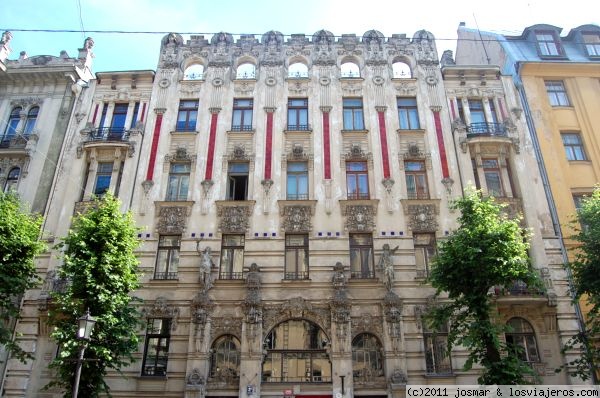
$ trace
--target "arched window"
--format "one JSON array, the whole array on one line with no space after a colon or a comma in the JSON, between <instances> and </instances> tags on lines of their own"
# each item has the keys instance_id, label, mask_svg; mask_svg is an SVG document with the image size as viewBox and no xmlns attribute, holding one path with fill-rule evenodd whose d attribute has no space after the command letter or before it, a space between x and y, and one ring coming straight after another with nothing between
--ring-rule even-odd
<instances>
[{"instance_id":1,"label":"arched window","mask_svg":"<svg viewBox=\"0 0 600 398\"><path fill-rule=\"evenodd\" d=\"M211 366L210 377L211 377L223 382L232 383L236 381L239 377L240 363L240 342L234 335L224 335L215 340L212 346L211 355Z\"/></svg>"},{"instance_id":2,"label":"arched window","mask_svg":"<svg viewBox=\"0 0 600 398\"><path fill-rule=\"evenodd\" d=\"M243 63L238 66L238 67L236 71L236 79L255 79L256 77L256 68L254 64L250 63Z\"/></svg>"},{"instance_id":3,"label":"arched window","mask_svg":"<svg viewBox=\"0 0 600 398\"><path fill-rule=\"evenodd\" d=\"M403 62L399 61L398 62L394 62L392 65L393 74L393 78L397 79L406 78L411 78L412 76L411 70L409 65Z\"/></svg>"},{"instance_id":4,"label":"arched window","mask_svg":"<svg viewBox=\"0 0 600 398\"><path fill-rule=\"evenodd\" d=\"M291 78L307 78L308 76L308 67L304 64L301 62L298 62L291 64L288 69L288 77Z\"/></svg>"},{"instance_id":5,"label":"arched window","mask_svg":"<svg viewBox=\"0 0 600 398\"><path fill-rule=\"evenodd\" d=\"M9 171L6 182L4 188L4 192L8 192L16 189L19 179L20 175L20 171L21 171L19 167L14 167Z\"/></svg>"},{"instance_id":6,"label":"arched window","mask_svg":"<svg viewBox=\"0 0 600 398\"><path fill-rule=\"evenodd\" d=\"M373 381L376 378L384 376L383 360L382 355L382 346L376 336L368 333L361 333L353 339L352 346L353 378L355 383L365 383Z\"/></svg>"},{"instance_id":7,"label":"arched window","mask_svg":"<svg viewBox=\"0 0 600 398\"><path fill-rule=\"evenodd\" d=\"M36 122L39 111L39 107L35 106L34 105L29 111L27 115L26 122L25 121L24 135L28 135L32 133L35 127Z\"/></svg>"},{"instance_id":8,"label":"arched window","mask_svg":"<svg viewBox=\"0 0 600 398\"><path fill-rule=\"evenodd\" d=\"M200 64L194 64L186 68L184 72L184 80L202 80L204 77L204 66Z\"/></svg>"},{"instance_id":9,"label":"arched window","mask_svg":"<svg viewBox=\"0 0 600 398\"><path fill-rule=\"evenodd\" d=\"M516 317L509 320L507 323L509 330L505 335L507 345L515 350L518 356L524 361L529 363L540 362L540 357L533 328L529 322L524 319L519 317Z\"/></svg>"},{"instance_id":10,"label":"arched window","mask_svg":"<svg viewBox=\"0 0 600 398\"><path fill-rule=\"evenodd\" d=\"M8 122L1 141L8 141L12 139L16 134L17 130L20 120L20 114L23 108L19 107L15 107L10 114Z\"/></svg>"},{"instance_id":11,"label":"arched window","mask_svg":"<svg viewBox=\"0 0 600 398\"><path fill-rule=\"evenodd\" d=\"M316 383L331 382L331 365L326 350L329 340L321 328L308 320L296 319L283 322L274 327L268 334L264 341L264 348L267 352L262 369L262 382Z\"/></svg>"},{"instance_id":12,"label":"arched window","mask_svg":"<svg viewBox=\"0 0 600 398\"><path fill-rule=\"evenodd\" d=\"M346 78L356 78L360 77L360 71L359 67L356 63L352 62L346 62L341 65L340 70L341 68L341 77Z\"/></svg>"}]
</instances>

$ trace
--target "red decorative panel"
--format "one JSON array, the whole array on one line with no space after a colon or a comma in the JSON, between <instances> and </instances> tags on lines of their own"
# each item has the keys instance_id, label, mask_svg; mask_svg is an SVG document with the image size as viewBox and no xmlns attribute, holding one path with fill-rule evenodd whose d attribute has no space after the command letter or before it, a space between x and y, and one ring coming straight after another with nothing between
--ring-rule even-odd
<instances>
[{"instance_id":1,"label":"red decorative panel","mask_svg":"<svg viewBox=\"0 0 600 398\"><path fill-rule=\"evenodd\" d=\"M212 173L213 167L215 146L216 134L217 126L218 114L219 113L215 112L211 114L211 119L209 139L208 147L207 162L206 170L205 175L205 180L209 180L212 179Z\"/></svg>"},{"instance_id":2,"label":"red decorative panel","mask_svg":"<svg viewBox=\"0 0 600 398\"><path fill-rule=\"evenodd\" d=\"M443 136L442 125L441 127L440 111L434 111L434 118L437 138L440 155L443 177L445 178L449 178L449 172L447 158Z\"/></svg>"},{"instance_id":3,"label":"red decorative panel","mask_svg":"<svg viewBox=\"0 0 600 398\"><path fill-rule=\"evenodd\" d=\"M272 151L272 141L273 119L273 112L267 112L267 126L265 148L265 158L264 179L271 179L271 173Z\"/></svg>"},{"instance_id":4,"label":"red decorative panel","mask_svg":"<svg viewBox=\"0 0 600 398\"><path fill-rule=\"evenodd\" d=\"M382 157L384 178L390 178L390 170L388 150L387 137L385 121L385 115L383 111L378 111L378 116L380 136Z\"/></svg>"},{"instance_id":5,"label":"red decorative panel","mask_svg":"<svg viewBox=\"0 0 600 398\"><path fill-rule=\"evenodd\" d=\"M163 114L157 114L157 117L155 123L151 148L151 150L146 180L153 180L153 175L158 145L163 117Z\"/></svg>"},{"instance_id":6,"label":"red decorative panel","mask_svg":"<svg viewBox=\"0 0 600 398\"><path fill-rule=\"evenodd\" d=\"M324 157L324 179L331 179L330 149L330 133L329 116L329 112L322 112L323 136L323 143L324 149L323 147Z\"/></svg>"}]
</instances>

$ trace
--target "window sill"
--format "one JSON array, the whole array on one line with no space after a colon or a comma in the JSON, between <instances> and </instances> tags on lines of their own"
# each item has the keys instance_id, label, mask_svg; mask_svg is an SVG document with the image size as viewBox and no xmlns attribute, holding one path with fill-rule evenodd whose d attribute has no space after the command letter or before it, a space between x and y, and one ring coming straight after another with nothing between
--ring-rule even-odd
<instances>
[{"instance_id":1,"label":"window sill","mask_svg":"<svg viewBox=\"0 0 600 398\"><path fill-rule=\"evenodd\" d=\"M159 279L153 278L148 281L151 283L164 283L166 282L177 283L179 282L179 278L169 279Z\"/></svg>"},{"instance_id":2,"label":"window sill","mask_svg":"<svg viewBox=\"0 0 600 398\"><path fill-rule=\"evenodd\" d=\"M252 129L246 130L235 130L231 129L227 131L227 134L233 134L238 135L245 134L252 135L254 134L256 130L253 128Z\"/></svg>"},{"instance_id":3,"label":"window sill","mask_svg":"<svg viewBox=\"0 0 600 398\"><path fill-rule=\"evenodd\" d=\"M425 129L420 128L418 129L400 129L400 128L396 130L398 133L414 133L425 134Z\"/></svg>"},{"instance_id":4,"label":"window sill","mask_svg":"<svg viewBox=\"0 0 600 398\"><path fill-rule=\"evenodd\" d=\"M434 379L452 378L456 378L457 375L453 373L447 373L443 374L443 373L438 374L430 373L426 373L424 376L424 377Z\"/></svg>"},{"instance_id":5,"label":"window sill","mask_svg":"<svg viewBox=\"0 0 600 398\"><path fill-rule=\"evenodd\" d=\"M310 127L306 129L293 129L288 128L283 130L284 133L312 133L313 131L312 127Z\"/></svg>"},{"instance_id":6,"label":"window sill","mask_svg":"<svg viewBox=\"0 0 600 398\"><path fill-rule=\"evenodd\" d=\"M369 130L365 129L342 129L341 132L343 134L350 134L354 133L367 134L369 133Z\"/></svg>"},{"instance_id":7,"label":"window sill","mask_svg":"<svg viewBox=\"0 0 600 398\"><path fill-rule=\"evenodd\" d=\"M199 131L195 130L174 130L170 132L173 135L197 135Z\"/></svg>"},{"instance_id":8,"label":"window sill","mask_svg":"<svg viewBox=\"0 0 600 398\"><path fill-rule=\"evenodd\" d=\"M313 281L309 278L299 278L295 279L289 278L283 278L282 277L281 282L285 284L298 283L309 283Z\"/></svg>"},{"instance_id":9,"label":"window sill","mask_svg":"<svg viewBox=\"0 0 600 398\"><path fill-rule=\"evenodd\" d=\"M567 160L569 163L583 165L581 164L590 165L593 163L591 161L586 159L587 160L571 160L567 159Z\"/></svg>"}]
</instances>

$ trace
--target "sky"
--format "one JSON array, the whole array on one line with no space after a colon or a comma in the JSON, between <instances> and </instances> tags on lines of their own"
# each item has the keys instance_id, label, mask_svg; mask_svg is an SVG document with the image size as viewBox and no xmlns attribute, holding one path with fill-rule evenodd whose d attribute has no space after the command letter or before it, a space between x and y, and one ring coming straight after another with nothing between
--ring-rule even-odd
<instances>
[{"instance_id":1,"label":"sky","mask_svg":"<svg viewBox=\"0 0 600 398\"><path fill-rule=\"evenodd\" d=\"M215 33L222 31L234 34L254 34L258 37L271 30L279 31L285 35L303 33L309 36L324 28L337 36L353 33L360 37L367 31L373 29L380 31L387 37L393 34L405 34L410 37L419 30L426 29L436 36L439 57L446 48L455 51L457 26L464 21L467 27L509 35L520 35L525 27L540 23L545 23L561 27L563 37L573 28L585 24L600 24L600 13L591 11L591 0L570 0L566 3L543 0L499 0L494 2L477 0L434 0L424 1L392 0L368 1L346 0L307 0L287 2L282 0L221 0L217 1L191 0L181 2L157 0L3 0L0 9L0 31L11 30L13 35L10 45L12 52L9 59L18 59L20 51L26 51L28 55L59 55L62 49L75 58L86 37L91 36L95 42L93 71L156 70L161 39L165 33L152 34L99 33L95 31L179 32L188 40L187 33L202 34L208 39ZM73 33L29 32L18 30L76 30Z\"/></svg>"}]
</instances>

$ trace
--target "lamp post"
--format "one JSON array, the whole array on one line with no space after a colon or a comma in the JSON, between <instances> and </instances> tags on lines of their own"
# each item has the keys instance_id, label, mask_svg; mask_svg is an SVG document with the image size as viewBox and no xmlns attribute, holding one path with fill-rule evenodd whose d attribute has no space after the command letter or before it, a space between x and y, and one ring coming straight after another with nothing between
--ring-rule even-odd
<instances>
[{"instance_id":1,"label":"lamp post","mask_svg":"<svg viewBox=\"0 0 600 398\"><path fill-rule=\"evenodd\" d=\"M84 352L86 347L86 343L90 340L90 336L93 328L96 322L96 319L90 315L89 308L88 308L85 315L81 316L78 320L78 325L77 334L76 338L81 341L80 349L79 354L76 365L76 371L75 378L73 386L73 398L77 398L81 373L82 365L84 358Z\"/></svg>"}]
</instances>

